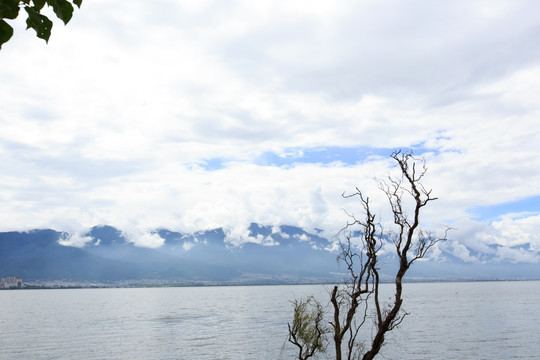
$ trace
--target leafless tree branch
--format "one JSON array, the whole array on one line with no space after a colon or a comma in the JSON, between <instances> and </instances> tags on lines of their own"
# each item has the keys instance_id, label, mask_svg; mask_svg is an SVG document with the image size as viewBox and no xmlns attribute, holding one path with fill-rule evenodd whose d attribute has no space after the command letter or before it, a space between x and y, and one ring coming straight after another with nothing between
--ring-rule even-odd
<instances>
[{"instance_id":1,"label":"leafless tree branch","mask_svg":"<svg viewBox=\"0 0 540 360\"><path fill-rule=\"evenodd\" d=\"M425 257L428 251L439 242L445 240L450 229L447 228L442 236L436 236L431 231L420 228L420 216L422 209L437 198L432 195L432 190L425 188L421 181L427 173L426 159L414 157L412 153L397 151L390 155L399 168L401 176L376 180L379 188L386 196L393 218L394 228L385 231L370 208L370 199L359 189L350 194L342 193L343 198L359 198L364 215L360 218L347 212L348 221L338 234L344 238L339 244L339 261L346 266L348 277L343 286L335 285L330 293L330 300L332 317L328 331L332 336L336 360L349 359L371 360L378 354L384 343L386 334L400 325L409 314L402 310L403 279L411 265L417 260ZM381 302L379 289L380 279L378 257L385 241L392 241L395 249L398 265L394 278L394 293L389 302ZM359 339L361 327L365 326L370 313L373 314L373 334L369 341ZM313 352L300 352L299 359L307 355L311 356L322 349L318 348ZM291 343L295 341L289 328Z\"/></svg>"}]
</instances>

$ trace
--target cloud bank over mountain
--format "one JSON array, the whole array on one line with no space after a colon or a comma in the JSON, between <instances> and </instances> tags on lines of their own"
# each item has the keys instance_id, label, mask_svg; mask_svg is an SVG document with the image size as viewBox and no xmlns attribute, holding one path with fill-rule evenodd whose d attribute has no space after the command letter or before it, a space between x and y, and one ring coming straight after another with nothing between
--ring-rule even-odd
<instances>
[{"instance_id":1,"label":"cloud bank over mountain","mask_svg":"<svg viewBox=\"0 0 540 360\"><path fill-rule=\"evenodd\" d=\"M385 225L391 220L373 179L395 171L388 156L394 149L410 149L427 159L429 171L426 182L439 198L422 218L433 229L445 223L455 228L444 250L465 261L481 263L485 260L476 251L501 261L538 263L540 243L540 107L536 94L540 93L539 3L535 1L448 2L416 1L315 1L259 2L174 1L114 3L98 0L85 2L67 27L56 26L48 46L42 43L20 22L14 21L15 35L0 54L0 164L0 231L48 228L73 234L72 242L82 244L89 229L98 224L111 224L137 245L160 247L165 241L152 230L164 228L184 234L219 228L236 243L250 241L249 228L252 222L274 227L289 223L312 233L319 228L330 239L347 221L343 211L358 211L358 204L340 197L357 186L371 195Z\"/></svg>"},{"instance_id":2,"label":"cloud bank over mountain","mask_svg":"<svg viewBox=\"0 0 540 360\"><path fill-rule=\"evenodd\" d=\"M246 238L239 239L220 228L188 234L184 234L164 229L159 229L148 235L162 240L159 247L135 246L133 240L112 226L97 226L90 229L83 237L84 243L74 244L72 240L80 240L67 233L50 230L34 230L27 232L0 232L0 273L17 274L27 282L44 282L82 284L97 282L108 284L169 284L184 285L209 284L329 283L343 281L346 275L346 265L337 261L337 246L333 241L292 226L272 227L251 223ZM465 246L455 241L449 241L438 245L428 256L415 264L406 281L435 281L517 279L538 279L537 262L533 259L540 254L523 247L503 247L491 246L481 250ZM381 250L378 259L382 281L392 281L397 260L392 243L386 243ZM516 261L514 257L501 256L510 251L526 255Z\"/></svg>"}]
</instances>

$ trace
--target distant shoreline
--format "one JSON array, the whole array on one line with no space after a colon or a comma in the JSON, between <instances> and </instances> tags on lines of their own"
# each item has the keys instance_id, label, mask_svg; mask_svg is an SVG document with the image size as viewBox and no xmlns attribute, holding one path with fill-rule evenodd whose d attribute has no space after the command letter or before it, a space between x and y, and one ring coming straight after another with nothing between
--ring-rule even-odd
<instances>
[{"instance_id":1,"label":"distant shoreline","mask_svg":"<svg viewBox=\"0 0 540 360\"><path fill-rule=\"evenodd\" d=\"M175 283L161 284L138 283L134 282L129 284L115 283L86 284L82 283L71 283L63 281L58 283L51 281L46 284L40 285L33 283L29 285L25 285L20 288L4 288L0 289L8 291L19 290L72 289L107 289L150 288L209 287L232 287L261 286L292 286L315 285L333 285L337 282L320 281L322 282L255 282L251 283L233 282L229 283L211 282ZM428 283L460 283L483 282L519 282L540 281L540 279L410 279L404 282L411 284ZM392 281L387 281L382 284L392 284Z\"/></svg>"}]
</instances>

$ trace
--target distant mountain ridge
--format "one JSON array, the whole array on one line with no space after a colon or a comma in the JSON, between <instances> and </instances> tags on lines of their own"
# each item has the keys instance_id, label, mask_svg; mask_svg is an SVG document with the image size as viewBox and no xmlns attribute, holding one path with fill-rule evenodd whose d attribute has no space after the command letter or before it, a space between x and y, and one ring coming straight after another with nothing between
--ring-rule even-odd
<instances>
[{"instance_id":1,"label":"distant mountain ridge","mask_svg":"<svg viewBox=\"0 0 540 360\"><path fill-rule=\"evenodd\" d=\"M215 284L250 284L331 282L343 280L343 268L338 266L335 252L328 251L332 244L329 240L293 226L274 227L256 224L249 226L249 238L254 240L245 242L240 246L233 245L222 228L185 234L160 228L153 233L163 239L163 245L157 248L136 247L120 230L108 225L95 226L82 236L89 239L83 247L61 245L71 234L48 229L23 232L0 232L0 276L16 276L27 281L46 281L61 280L75 282L95 281L106 282L154 280L182 284L210 283ZM540 268L538 264L520 264L499 262L471 263L464 262L447 251L442 250L437 261L419 261L410 269L408 280L483 280L506 279L540 279ZM390 280L394 254L391 252L380 256L383 279ZM478 254L487 259L489 255Z\"/></svg>"},{"instance_id":2,"label":"distant mountain ridge","mask_svg":"<svg viewBox=\"0 0 540 360\"><path fill-rule=\"evenodd\" d=\"M273 243L265 245L251 242L238 247L227 244L225 232L221 229L204 231L193 234L184 234L163 229L155 231L164 241L163 246L155 249L134 246L118 229L107 225L94 227L83 236L92 238L82 247L60 245L70 234L47 229L24 232L0 232L0 274L14 274L28 280L107 281L150 279L184 282L253 283L292 283L330 281L336 278L336 255L323 249L331 244L327 240L294 227L280 227L280 234L272 233L272 227L251 224L249 235L262 240L272 235Z\"/></svg>"}]
</instances>

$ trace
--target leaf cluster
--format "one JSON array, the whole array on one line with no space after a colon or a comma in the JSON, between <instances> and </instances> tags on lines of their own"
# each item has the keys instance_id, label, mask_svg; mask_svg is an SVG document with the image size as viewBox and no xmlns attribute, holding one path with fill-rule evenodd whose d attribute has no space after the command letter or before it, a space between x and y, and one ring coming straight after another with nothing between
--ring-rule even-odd
<instances>
[{"instance_id":1,"label":"leaf cluster","mask_svg":"<svg viewBox=\"0 0 540 360\"><path fill-rule=\"evenodd\" d=\"M24 9L27 15L26 23L27 29L31 28L35 30L37 37L43 39L47 42L50 38L53 22L46 16L41 13L45 5L52 8L56 16L66 24L71 20L74 9L73 4L80 8L83 0L71 0L71 2L67 0L0 0L0 49L3 44L10 40L13 34L13 28L4 19L14 20L18 17L21 9Z\"/></svg>"},{"instance_id":2,"label":"leaf cluster","mask_svg":"<svg viewBox=\"0 0 540 360\"><path fill-rule=\"evenodd\" d=\"M307 298L294 301L294 312L293 323L289 325L289 341L298 347L298 359L303 360L310 358L317 352L325 352L325 336L328 330L323 324L324 318L324 311L322 305L312 296L308 296Z\"/></svg>"}]
</instances>

